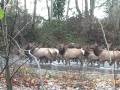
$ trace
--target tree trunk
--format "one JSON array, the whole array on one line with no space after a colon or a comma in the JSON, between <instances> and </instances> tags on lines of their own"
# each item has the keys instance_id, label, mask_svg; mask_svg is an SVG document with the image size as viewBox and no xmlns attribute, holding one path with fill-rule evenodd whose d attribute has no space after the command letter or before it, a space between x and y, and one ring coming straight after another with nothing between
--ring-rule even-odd
<instances>
[{"instance_id":1,"label":"tree trunk","mask_svg":"<svg viewBox=\"0 0 120 90\"><path fill-rule=\"evenodd\" d=\"M35 26L35 22L36 14L36 10L37 0L35 0L34 2L34 6L33 17L33 21L32 28L34 31Z\"/></svg>"},{"instance_id":2,"label":"tree trunk","mask_svg":"<svg viewBox=\"0 0 120 90\"><path fill-rule=\"evenodd\" d=\"M84 11L84 9L83 11L84 0L82 0L82 15Z\"/></svg>"},{"instance_id":3,"label":"tree trunk","mask_svg":"<svg viewBox=\"0 0 120 90\"><path fill-rule=\"evenodd\" d=\"M89 38L89 33L88 33L90 29L90 22L89 18L88 5L88 0L85 0L85 31L87 36L85 37Z\"/></svg>"},{"instance_id":4,"label":"tree trunk","mask_svg":"<svg viewBox=\"0 0 120 90\"><path fill-rule=\"evenodd\" d=\"M94 21L94 14L95 4L95 0L90 0L90 30L93 30L94 28L94 23L93 25Z\"/></svg>"},{"instance_id":5,"label":"tree trunk","mask_svg":"<svg viewBox=\"0 0 120 90\"><path fill-rule=\"evenodd\" d=\"M115 26L116 30L119 30L120 20L120 15L119 11L120 13L119 1L120 0L115 0L114 3L114 7L115 5L118 13L116 13L117 15L116 19L115 23L116 22ZM116 16L116 15L115 15L115 16Z\"/></svg>"},{"instance_id":6,"label":"tree trunk","mask_svg":"<svg viewBox=\"0 0 120 90\"><path fill-rule=\"evenodd\" d=\"M26 11L27 10L26 7L26 0L24 0L24 10Z\"/></svg>"},{"instance_id":7,"label":"tree trunk","mask_svg":"<svg viewBox=\"0 0 120 90\"><path fill-rule=\"evenodd\" d=\"M48 5L48 0L46 0L46 4L48 13L48 17L49 23L51 20L50 9L50 7Z\"/></svg>"},{"instance_id":8,"label":"tree trunk","mask_svg":"<svg viewBox=\"0 0 120 90\"><path fill-rule=\"evenodd\" d=\"M34 32L35 28L35 24L36 12L37 0L34 0L34 5L33 14L33 18L32 27L30 32L31 36L32 34L31 41L34 41L35 37Z\"/></svg>"},{"instance_id":9,"label":"tree trunk","mask_svg":"<svg viewBox=\"0 0 120 90\"><path fill-rule=\"evenodd\" d=\"M66 15L66 19L68 19L68 15L69 11L70 0L68 0L67 11Z\"/></svg>"},{"instance_id":10,"label":"tree trunk","mask_svg":"<svg viewBox=\"0 0 120 90\"><path fill-rule=\"evenodd\" d=\"M88 17L89 16L88 7L88 0L85 0L85 17Z\"/></svg>"},{"instance_id":11,"label":"tree trunk","mask_svg":"<svg viewBox=\"0 0 120 90\"><path fill-rule=\"evenodd\" d=\"M4 39L5 37L5 43L6 49L5 53L6 51L5 59L6 63L6 67L5 72L6 72L5 76L6 76L7 90L12 90L12 82L10 78L10 74L9 61L9 57L11 45L11 39L8 38L8 32L6 20L6 14L5 17L4 21L5 27L4 26L5 32L6 33ZM12 31L11 30L11 32L12 32Z\"/></svg>"},{"instance_id":12,"label":"tree trunk","mask_svg":"<svg viewBox=\"0 0 120 90\"><path fill-rule=\"evenodd\" d=\"M75 0L76 9L79 15L81 16L81 12L79 8L78 1L79 0Z\"/></svg>"},{"instance_id":13,"label":"tree trunk","mask_svg":"<svg viewBox=\"0 0 120 90\"><path fill-rule=\"evenodd\" d=\"M51 13L50 17L51 15L51 21L53 17L53 4L54 0L51 0Z\"/></svg>"},{"instance_id":14,"label":"tree trunk","mask_svg":"<svg viewBox=\"0 0 120 90\"><path fill-rule=\"evenodd\" d=\"M93 16L94 16L95 3L95 0L90 0L90 15Z\"/></svg>"},{"instance_id":15,"label":"tree trunk","mask_svg":"<svg viewBox=\"0 0 120 90\"><path fill-rule=\"evenodd\" d=\"M26 25L27 21L27 11L26 4L26 0L24 0L24 12L25 10L24 15L24 22Z\"/></svg>"},{"instance_id":16,"label":"tree trunk","mask_svg":"<svg viewBox=\"0 0 120 90\"><path fill-rule=\"evenodd\" d=\"M6 48L5 49L5 75L7 87L7 90L12 90L12 83L10 78L10 74L9 61L9 56L10 50L9 52L10 48L10 43L11 43L9 39L8 38L8 32L6 18L6 10L4 10L4 8L5 4L4 6L5 2L4 0L1 1L1 6L4 11L5 11L4 18L2 22L2 27L4 38L4 44Z\"/></svg>"},{"instance_id":17,"label":"tree trunk","mask_svg":"<svg viewBox=\"0 0 120 90\"><path fill-rule=\"evenodd\" d=\"M9 78L11 77L10 74L9 61L9 57L10 56L6 57L6 76L5 74L6 78L7 90L12 90L12 80ZM8 50L8 52L9 52L9 51Z\"/></svg>"}]
</instances>

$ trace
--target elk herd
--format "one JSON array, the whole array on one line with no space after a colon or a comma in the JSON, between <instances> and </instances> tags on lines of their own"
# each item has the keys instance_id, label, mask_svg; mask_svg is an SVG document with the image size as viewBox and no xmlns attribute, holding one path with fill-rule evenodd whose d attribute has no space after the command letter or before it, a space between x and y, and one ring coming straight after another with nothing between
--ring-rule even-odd
<instances>
[{"instance_id":1,"label":"elk herd","mask_svg":"<svg viewBox=\"0 0 120 90\"><path fill-rule=\"evenodd\" d=\"M101 47L96 44L90 47L86 47L82 48L80 46L73 43L69 45L60 44L62 45L60 45L56 48L51 48L35 47L34 45L30 44L27 45L25 49L28 50L32 50L30 51L40 62L41 63L52 63L54 61L63 62L63 64L68 65L66 64L70 65L71 61L74 62L78 63L79 62L81 66L85 63L87 63L88 66L90 64L91 66L95 65L96 62L99 66L102 65L104 66L104 63L107 62L110 66L116 63L117 67L119 67L120 65L120 51L118 50L109 50L108 52L108 50L104 48L99 48ZM31 62L32 62L32 58L29 54L25 52L26 56L27 55Z\"/></svg>"}]
</instances>

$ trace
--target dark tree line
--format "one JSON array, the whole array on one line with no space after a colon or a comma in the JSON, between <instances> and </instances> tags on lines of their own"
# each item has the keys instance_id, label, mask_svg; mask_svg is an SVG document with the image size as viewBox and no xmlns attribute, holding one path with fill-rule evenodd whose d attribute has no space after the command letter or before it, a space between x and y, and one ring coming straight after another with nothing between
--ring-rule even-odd
<instances>
[{"instance_id":1,"label":"dark tree line","mask_svg":"<svg viewBox=\"0 0 120 90\"><path fill-rule=\"evenodd\" d=\"M7 86L8 90L12 90L12 85L11 81L12 81L10 68L9 65L9 59L10 55L16 46L15 41L22 47L24 47L28 42L35 42L44 46L54 47L58 44L63 43L72 43L70 42L78 43L82 45L88 45L92 44L96 42L102 45L106 44L105 43L102 32L101 33L101 28L98 22L98 17L97 19L94 15L94 10L97 8L105 7L105 11L108 15L106 17L100 20L103 26L105 31L106 37L109 43L112 43L113 47L118 46L119 46L120 42L120 8L120 4L119 0L105 0L98 6L96 5L97 1L98 0L90 0L90 2L87 1L89 0L82 0L82 2L85 6L83 10L81 10L79 0L74 0L75 6L76 12L77 12L76 16L72 16L72 17L69 16L69 12L71 12L71 8L70 6L71 0L46 0L46 7L48 15L48 19L45 19L45 18L41 16L37 16L37 12L36 11L38 3L38 0L34 0L34 4L33 11L32 15L28 13L27 8L27 0L23 0L24 4L24 8L19 7L19 0L1 0L1 8L4 12L4 16L5 17L0 20L0 29L1 27L0 36L0 40L1 46L0 44L0 49L4 54L5 61L5 65L3 71L5 70L5 74L7 82ZM65 8L65 5L67 5L67 8ZM66 15L65 13L64 15L65 11L66 9Z\"/></svg>"}]
</instances>

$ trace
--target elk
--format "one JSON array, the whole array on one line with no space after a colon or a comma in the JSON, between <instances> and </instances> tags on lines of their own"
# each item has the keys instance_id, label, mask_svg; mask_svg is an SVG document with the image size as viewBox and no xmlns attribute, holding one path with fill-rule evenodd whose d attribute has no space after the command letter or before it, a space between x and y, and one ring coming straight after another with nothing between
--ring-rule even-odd
<instances>
[{"instance_id":1,"label":"elk","mask_svg":"<svg viewBox=\"0 0 120 90\"><path fill-rule=\"evenodd\" d=\"M102 63L104 67L104 63L107 61L109 64L110 65L111 65L116 62L118 67L120 60L119 61L120 58L120 51L117 50L113 51L111 50L109 51L105 49L101 49L97 46L96 45L94 49L93 47L94 53L97 57L98 56L100 63ZM110 55L111 57L111 63L110 60Z\"/></svg>"},{"instance_id":2,"label":"elk","mask_svg":"<svg viewBox=\"0 0 120 90\"><path fill-rule=\"evenodd\" d=\"M57 60L56 59L59 54L59 51L55 48L35 48L32 53L33 53L33 55L39 58L44 60L43 58L47 59L46 60L50 60L50 62L51 64L53 60Z\"/></svg>"},{"instance_id":3,"label":"elk","mask_svg":"<svg viewBox=\"0 0 120 90\"><path fill-rule=\"evenodd\" d=\"M80 49L76 48L67 48L63 46L59 48L59 53L65 60L65 65L67 65L69 63L70 66L70 59L80 59L81 65L83 65L83 61L81 60L83 55L84 55L84 51L81 47Z\"/></svg>"},{"instance_id":4,"label":"elk","mask_svg":"<svg viewBox=\"0 0 120 90\"><path fill-rule=\"evenodd\" d=\"M90 63L91 65L92 66L94 65L92 64L99 61L99 60L98 56L95 55L93 49L86 49L84 55L84 56L87 60L87 67Z\"/></svg>"},{"instance_id":5,"label":"elk","mask_svg":"<svg viewBox=\"0 0 120 90\"><path fill-rule=\"evenodd\" d=\"M28 46L30 50L31 47L31 52L35 57L39 59L43 62L45 60L47 63L49 59L51 64L53 60L57 60L55 59L57 58L59 54L59 50L55 48L37 48L29 46ZM31 59L30 55L28 53L27 56ZM28 48L27 47L27 49L28 49Z\"/></svg>"}]
</instances>

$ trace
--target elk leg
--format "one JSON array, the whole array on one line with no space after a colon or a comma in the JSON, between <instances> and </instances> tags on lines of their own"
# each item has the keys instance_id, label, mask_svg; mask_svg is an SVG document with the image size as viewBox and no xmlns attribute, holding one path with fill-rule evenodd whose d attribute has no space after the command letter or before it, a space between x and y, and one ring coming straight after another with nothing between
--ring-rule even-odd
<instances>
[{"instance_id":1,"label":"elk leg","mask_svg":"<svg viewBox=\"0 0 120 90\"><path fill-rule=\"evenodd\" d=\"M104 61L100 60L102 61L99 61L99 66L101 66L101 64L103 68L104 66Z\"/></svg>"},{"instance_id":2,"label":"elk leg","mask_svg":"<svg viewBox=\"0 0 120 90\"><path fill-rule=\"evenodd\" d=\"M110 61L108 62L110 66L114 64L116 62L112 60L110 63Z\"/></svg>"},{"instance_id":3,"label":"elk leg","mask_svg":"<svg viewBox=\"0 0 120 90\"><path fill-rule=\"evenodd\" d=\"M78 59L74 59L76 60L76 64L78 64L79 60Z\"/></svg>"},{"instance_id":4,"label":"elk leg","mask_svg":"<svg viewBox=\"0 0 120 90\"><path fill-rule=\"evenodd\" d=\"M83 66L83 63L81 59L80 60L81 66Z\"/></svg>"},{"instance_id":5,"label":"elk leg","mask_svg":"<svg viewBox=\"0 0 120 90\"><path fill-rule=\"evenodd\" d=\"M43 58L38 58L40 59L40 63L44 64L43 63Z\"/></svg>"},{"instance_id":6,"label":"elk leg","mask_svg":"<svg viewBox=\"0 0 120 90\"><path fill-rule=\"evenodd\" d=\"M102 67L104 67L104 65L105 61L101 61Z\"/></svg>"},{"instance_id":7,"label":"elk leg","mask_svg":"<svg viewBox=\"0 0 120 90\"><path fill-rule=\"evenodd\" d=\"M47 59L44 60L46 61L45 64L49 62L49 60Z\"/></svg>"},{"instance_id":8,"label":"elk leg","mask_svg":"<svg viewBox=\"0 0 120 90\"><path fill-rule=\"evenodd\" d=\"M91 67L93 66L93 61L91 60L90 59Z\"/></svg>"},{"instance_id":9,"label":"elk leg","mask_svg":"<svg viewBox=\"0 0 120 90\"><path fill-rule=\"evenodd\" d=\"M67 65L67 60L65 60L65 65Z\"/></svg>"},{"instance_id":10,"label":"elk leg","mask_svg":"<svg viewBox=\"0 0 120 90\"><path fill-rule=\"evenodd\" d=\"M119 68L119 61L117 61L116 64L117 64L117 68Z\"/></svg>"},{"instance_id":11,"label":"elk leg","mask_svg":"<svg viewBox=\"0 0 120 90\"><path fill-rule=\"evenodd\" d=\"M66 60L62 59L62 63L65 64L66 64Z\"/></svg>"},{"instance_id":12,"label":"elk leg","mask_svg":"<svg viewBox=\"0 0 120 90\"><path fill-rule=\"evenodd\" d=\"M69 71L70 69L70 60L68 60L69 66Z\"/></svg>"},{"instance_id":13,"label":"elk leg","mask_svg":"<svg viewBox=\"0 0 120 90\"><path fill-rule=\"evenodd\" d=\"M70 60L68 60L69 65L70 67Z\"/></svg>"},{"instance_id":14,"label":"elk leg","mask_svg":"<svg viewBox=\"0 0 120 90\"><path fill-rule=\"evenodd\" d=\"M88 67L90 63L90 62L88 59L87 64ZM86 62L86 61L85 60L85 62Z\"/></svg>"},{"instance_id":15,"label":"elk leg","mask_svg":"<svg viewBox=\"0 0 120 90\"><path fill-rule=\"evenodd\" d=\"M57 62L60 63L60 59L58 59Z\"/></svg>"},{"instance_id":16,"label":"elk leg","mask_svg":"<svg viewBox=\"0 0 120 90\"><path fill-rule=\"evenodd\" d=\"M97 62L96 58L94 61L93 59L93 63L95 67L97 65L95 65Z\"/></svg>"},{"instance_id":17,"label":"elk leg","mask_svg":"<svg viewBox=\"0 0 120 90\"><path fill-rule=\"evenodd\" d=\"M52 63L52 59L50 59L50 65Z\"/></svg>"},{"instance_id":18,"label":"elk leg","mask_svg":"<svg viewBox=\"0 0 120 90\"><path fill-rule=\"evenodd\" d=\"M100 67L100 63L99 59L95 62L97 62L98 67Z\"/></svg>"}]
</instances>

